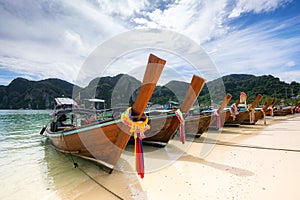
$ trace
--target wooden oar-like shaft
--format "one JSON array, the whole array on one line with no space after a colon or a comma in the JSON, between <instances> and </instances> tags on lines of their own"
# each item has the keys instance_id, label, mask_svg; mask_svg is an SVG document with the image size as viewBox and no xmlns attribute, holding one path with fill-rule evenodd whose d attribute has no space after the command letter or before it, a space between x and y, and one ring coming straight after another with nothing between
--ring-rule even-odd
<instances>
[{"instance_id":1,"label":"wooden oar-like shaft","mask_svg":"<svg viewBox=\"0 0 300 200\"><path fill-rule=\"evenodd\" d=\"M267 110L272 103L274 99L272 98L270 98L267 103L263 108L263 110Z\"/></svg>"},{"instance_id":2,"label":"wooden oar-like shaft","mask_svg":"<svg viewBox=\"0 0 300 200\"><path fill-rule=\"evenodd\" d=\"M249 109L254 109L259 102L262 98L263 96L260 94L258 94L251 105L250 105Z\"/></svg>"},{"instance_id":3,"label":"wooden oar-like shaft","mask_svg":"<svg viewBox=\"0 0 300 200\"><path fill-rule=\"evenodd\" d=\"M136 99L135 102L132 107L133 115L136 115L138 120L140 119L150 99L155 88L159 78L166 63L166 61L150 53L147 66L144 76L142 84L140 90Z\"/></svg>"},{"instance_id":4,"label":"wooden oar-like shaft","mask_svg":"<svg viewBox=\"0 0 300 200\"><path fill-rule=\"evenodd\" d=\"M232 97L232 95L231 94L227 94L224 99L221 105L217 111L219 114L220 114L227 105L231 99Z\"/></svg>"},{"instance_id":5,"label":"wooden oar-like shaft","mask_svg":"<svg viewBox=\"0 0 300 200\"><path fill-rule=\"evenodd\" d=\"M180 108L183 113L185 113L189 111L189 110L196 100L202 89L204 85L205 81L206 80L198 76L194 75L191 82L188 90L182 104Z\"/></svg>"},{"instance_id":6,"label":"wooden oar-like shaft","mask_svg":"<svg viewBox=\"0 0 300 200\"><path fill-rule=\"evenodd\" d=\"M271 106L273 108L277 105L279 101L278 100L274 102Z\"/></svg>"},{"instance_id":7,"label":"wooden oar-like shaft","mask_svg":"<svg viewBox=\"0 0 300 200\"><path fill-rule=\"evenodd\" d=\"M235 103L235 104L237 108L240 103L240 99L238 99Z\"/></svg>"}]
</instances>

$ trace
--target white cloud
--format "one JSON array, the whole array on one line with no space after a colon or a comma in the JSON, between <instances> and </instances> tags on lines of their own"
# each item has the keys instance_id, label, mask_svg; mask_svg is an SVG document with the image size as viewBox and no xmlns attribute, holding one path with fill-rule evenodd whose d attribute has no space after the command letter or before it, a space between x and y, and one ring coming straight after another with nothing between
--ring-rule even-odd
<instances>
[{"instance_id":1,"label":"white cloud","mask_svg":"<svg viewBox=\"0 0 300 200\"><path fill-rule=\"evenodd\" d=\"M212 1L187 0L183 1L179 1L173 4L168 6L166 9L162 10L158 8L152 11L146 11L142 13L143 17L140 16L132 20L140 27L153 28L159 28L168 29L182 33L188 36L196 41L201 43L208 40L213 37L217 36L227 30L222 28L222 19L225 14L224 10L226 6L226 0Z\"/></svg>"},{"instance_id":2,"label":"white cloud","mask_svg":"<svg viewBox=\"0 0 300 200\"><path fill-rule=\"evenodd\" d=\"M238 0L235 7L232 11L229 16L229 18L233 18L238 17L243 13L248 13L250 12L259 13L272 11L281 6L286 4L287 3L291 2L291 0Z\"/></svg>"},{"instance_id":3,"label":"white cloud","mask_svg":"<svg viewBox=\"0 0 300 200\"><path fill-rule=\"evenodd\" d=\"M101 0L93 0L95 1L91 1L103 14L111 16L119 17L123 19L126 19L130 17L144 9L151 4L147 1L141 0L142 1L127 0L121 1Z\"/></svg>"},{"instance_id":4,"label":"white cloud","mask_svg":"<svg viewBox=\"0 0 300 200\"><path fill-rule=\"evenodd\" d=\"M298 46L300 45L300 36L292 37L288 38L276 37L279 31L291 28L298 19L298 17L285 22L290 26L275 27L272 25L276 22L271 21L260 23L241 30L232 31L229 35L219 38L212 42L205 44L205 49L209 52L211 57L214 61L222 74L239 73L246 73L259 75L264 74L275 74L279 75L287 70L285 66L295 66L296 64L293 60L299 52ZM293 77L296 80L300 80L300 77L297 77L295 73Z\"/></svg>"},{"instance_id":5,"label":"white cloud","mask_svg":"<svg viewBox=\"0 0 300 200\"><path fill-rule=\"evenodd\" d=\"M289 67L293 67L297 65L296 64L295 61L288 61L285 66Z\"/></svg>"},{"instance_id":6,"label":"white cloud","mask_svg":"<svg viewBox=\"0 0 300 200\"><path fill-rule=\"evenodd\" d=\"M290 82L295 81L300 82L299 79L300 81L300 69L296 70L288 71L284 71L278 74L276 73L277 74L273 74L278 77L280 77L280 79L286 81L286 82Z\"/></svg>"},{"instance_id":7,"label":"white cloud","mask_svg":"<svg viewBox=\"0 0 300 200\"><path fill-rule=\"evenodd\" d=\"M126 30L122 24L114 20L114 18L103 14L87 2L80 1L60 1L38 2L24 1L20 2L10 1L3 4L0 10L0 64L7 67L11 71L15 71L21 74L33 74L38 78L57 77L72 82L77 77L80 67L87 56L97 45L113 35Z\"/></svg>"},{"instance_id":8,"label":"white cloud","mask_svg":"<svg viewBox=\"0 0 300 200\"><path fill-rule=\"evenodd\" d=\"M282 21L272 21L256 23L243 29L233 27L227 23L232 18L237 18L244 13L262 13L272 11L287 4L291 0L268 0L256 1L238 0L234 1L228 0L218 0L214 1L196 0L168 1L161 2L141 1L78 0L70 1L57 0L32 2L31 0L21 1L12 0L1 4L0 11L0 65L18 73L28 74L34 77L40 78L56 77L73 82L78 75L81 65L90 53L100 44L125 31L141 28L154 28L172 30L183 34L205 47L210 54L222 74L236 73L279 74L284 70L297 68L299 60L295 55L299 55L299 36L294 34L289 37L289 31L300 25L298 18ZM115 73L122 70L116 67ZM118 48L116 44L111 48ZM179 64L174 66L183 66ZM298 76L296 80L300 80Z\"/></svg>"}]
</instances>

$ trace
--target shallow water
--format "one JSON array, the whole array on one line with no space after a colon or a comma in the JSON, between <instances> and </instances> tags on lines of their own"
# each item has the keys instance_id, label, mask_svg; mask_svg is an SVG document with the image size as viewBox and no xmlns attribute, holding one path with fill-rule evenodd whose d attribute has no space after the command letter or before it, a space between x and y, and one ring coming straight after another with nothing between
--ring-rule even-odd
<instances>
[{"instance_id":1,"label":"shallow water","mask_svg":"<svg viewBox=\"0 0 300 200\"><path fill-rule=\"evenodd\" d=\"M43 126L49 122L50 117L49 115L50 111L44 110L0 110L0 148L1 152L0 157L0 199L74 199L76 195L67 193L72 190L81 182L88 178L77 171L73 167L70 157L54 150L49 143L45 136L39 134Z\"/></svg>"},{"instance_id":2,"label":"shallow water","mask_svg":"<svg viewBox=\"0 0 300 200\"><path fill-rule=\"evenodd\" d=\"M71 156L56 151L50 144L46 137L40 134L42 127L48 123L50 119L50 110L0 110L0 148L1 152L0 157L0 199L10 200L19 199L56 199L84 199L95 186L99 192L97 197L105 197L105 199L115 199L116 197L102 188L96 183L92 181L90 176L102 183L105 183L112 191L120 193L125 199L136 198L136 195L144 195L134 170L133 149L132 145L127 146L115 168L114 172L110 175L99 169L99 167L88 161L75 157L73 159L79 164L79 168L74 168ZM165 148L144 147L146 172L154 172L170 165L181 156L189 145L188 141L185 145L179 144L178 146L174 141Z\"/></svg>"},{"instance_id":3,"label":"shallow water","mask_svg":"<svg viewBox=\"0 0 300 200\"><path fill-rule=\"evenodd\" d=\"M38 199L61 199L65 200L74 199L82 199L89 191L91 185L92 189L95 185L101 192L100 197L104 197L110 199L115 199L114 195L111 194L100 187L91 180L89 176L107 180L108 174L92 163L82 159L61 153L55 150L44 135L39 135L43 126L47 125L50 119L50 110L0 110L0 148L1 152L0 157L0 199L10 200L27 199L25 200ZM80 167L75 169L72 160L72 158ZM114 173L116 177L123 176L115 170ZM126 182L123 187L128 188L128 184L132 185L130 178L130 184ZM126 189L129 194L129 198L132 193L130 189ZM119 185L115 185L113 190L118 190ZM122 161L119 168L122 169ZM132 148L127 151L134 151Z\"/></svg>"}]
</instances>

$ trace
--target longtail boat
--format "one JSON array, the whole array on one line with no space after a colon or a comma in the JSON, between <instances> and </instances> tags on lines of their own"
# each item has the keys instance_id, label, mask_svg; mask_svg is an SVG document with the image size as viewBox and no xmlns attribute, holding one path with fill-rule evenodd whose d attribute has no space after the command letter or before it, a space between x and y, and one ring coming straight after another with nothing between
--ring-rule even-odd
<instances>
[{"instance_id":1,"label":"longtail boat","mask_svg":"<svg viewBox=\"0 0 300 200\"><path fill-rule=\"evenodd\" d=\"M275 100L272 105L270 105L266 112L267 117L268 116L272 116L273 117L274 116L274 112L273 112L276 105L278 104L279 100Z\"/></svg>"},{"instance_id":2,"label":"longtail boat","mask_svg":"<svg viewBox=\"0 0 300 200\"><path fill-rule=\"evenodd\" d=\"M230 125L235 124L233 125L241 124L249 117L253 118L251 120L255 119L254 109L259 102L262 98L262 95L258 94L251 105L247 108L245 104L245 106L238 106L238 113L235 117L231 115L227 120L225 123L225 125ZM238 100L236 104L240 102Z\"/></svg>"},{"instance_id":3,"label":"longtail boat","mask_svg":"<svg viewBox=\"0 0 300 200\"><path fill-rule=\"evenodd\" d=\"M266 113L269 108L269 107L272 103L275 100L272 98L270 98L267 103L263 107L259 108L254 108L254 113L255 115L250 122L250 114L249 112L249 116L245 119L243 123L246 124L252 124L252 125L256 124L256 123L259 119L264 118L264 122L266 125Z\"/></svg>"},{"instance_id":4,"label":"longtail boat","mask_svg":"<svg viewBox=\"0 0 300 200\"><path fill-rule=\"evenodd\" d=\"M284 116L290 114L294 114L293 109L294 111L294 107L292 106L278 106L277 109L274 109L274 116Z\"/></svg>"},{"instance_id":5,"label":"longtail boat","mask_svg":"<svg viewBox=\"0 0 300 200\"><path fill-rule=\"evenodd\" d=\"M239 114L238 110L238 106L240 103L240 99L238 99L235 103L231 104L232 105L228 108L223 109L226 111L226 115L224 125L240 124L239 123L237 120L237 119L241 119L242 118L237 118Z\"/></svg>"},{"instance_id":6,"label":"longtail boat","mask_svg":"<svg viewBox=\"0 0 300 200\"><path fill-rule=\"evenodd\" d=\"M177 130L182 123L178 114L179 109L181 113L181 120L183 120L184 116L189 110L196 100L204 85L205 81L203 78L194 75L191 82L188 90L181 106L177 111L171 110L169 112L155 115L150 113L149 122L151 129L145 132L145 137L142 142L158 144L163 146L167 144L169 140L173 138Z\"/></svg>"},{"instance_id":7,"label":"longtail boat","mask_svg":"<svg viewBox=\"0 0 300 200\"><path fill-rule=\"evenodd\" d=\"M195 134L195 137L200 137L210 126L214 126L218 129L223 126L224 123L226 119L226 116L228 119L229 115L225 110L225 112L223 111L225 107L226 107L232 96L229 94L227 94L219 108L215 110L211 110L208 112L204 112L204 114L201 114L197 116L192 116L186 119L185 125L186 127L186 132L188 133Z\"/></svg>"},{"instance_id":8,"label":"longtail boat","mask_svg":"<svg viewBox=\"0 0 300 200\"><path fill-rule=\"evenodd\" d=\"M100 121L95 120L86 124L76 124L76 119L73 120L73 124L67 124L61 125L61 122L66 119L61 119L65 114L67 112L71 112L64 109L58 112L55 112L55 118L45 130L46 134L50 140L52 144L58 151L76 156L93 161L98 164L107 172L111 173L122 152L126 146L131 136L130 128L122 122L121 118L115 119L111 119ZM144 111L151 97L166 62L165 60L159 58L152 54L150 54L147 65L142 84L137 97L132 107L131 117L138 120L142 118L144 114ZM74 116L77 116L83 113L75 111Z\"/></svg>"},{"instance_id":9,"label":"longtail boat","mask_svg":"<svg viewBox=\"0 0 300 200\"><path fill-rule=\"evenodd\" d=\"M295 106L293 111L295 112L293 113L299 113L300 109L300 103L297 103L299 104L295 104L297 105Z\"/></svg>"},{"instance_id":10,"label":"longtail boat","mask_svg":"<svg viewBox=\"0 0 300 200\"><path fill-rule=\"evenodd\" d=\"M262 106L261 110L262 108L262 112L258 112L258 115L256 115L256 119L261 119L265 117L264 114L267 115L267 114L269 110L272 105L273 102L274 104L274 98L270 98L267 103L263 106Z\"/></svg>"},{"instance_id":11,"label":"longtail boat","mask_svg":"<svg viewBox=\"0 0 300 200\"><path fill-rule=\"evenodd\" d=\"M233 125L237 125L241 124L244 120L244 118L247 116L244 114L240 114L238 110L238 105L240 104L240 100L238 99L237 101L230 106L229 110L230 114L227 118L227 119L224 124L225 126L230 125L228 126Z\"/></svg>"},{"instance_id":12,"label":"longtail boat","mask_svg":"<svg viewBox=\"0 0 300 200\"><path fill-rule=\"evenodd\" d=\"M214 126L214 125L219 128L223 126L225 122L228 118L230 116L230 112L229 110L225 110L225 108L228 104L232 97L232 95L231 94L227 94L225 97L225 98L223 102L217 111L217 112L219 115L220 116L219 119L218 119L218 115L214 115L211 122L210 126ZM216 122L218 121L216 120L220 120L220 123Z\"/></svg>"}]
</instances>

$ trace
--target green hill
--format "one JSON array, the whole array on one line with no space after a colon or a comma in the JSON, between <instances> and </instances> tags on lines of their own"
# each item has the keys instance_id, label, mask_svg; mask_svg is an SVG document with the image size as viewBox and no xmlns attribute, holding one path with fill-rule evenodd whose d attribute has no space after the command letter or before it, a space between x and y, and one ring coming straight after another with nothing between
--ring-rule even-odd
<instances>
[{"instance_id":1,"label":"green hill","mask_svg":"<svg viewBox=\"0 0 300 200\"><path fill-rule=\"evenodd\" d=\"M32 81L22 78L16 78L7 86L0 86L0 109L18 109L22 108L39 109L52 109L54 104L54 98L63 96L68 97L72 97L74 89L74 94L73 98L82 103L84 99L93 98L98 98L106 100L106 107L113 107L134 102L140 86L141 82L134 78L128 75L121 74L111 77L110 76L93 79L86 88L82 88L67 82L59 79L49 79L38 81ZM244 74L233 74L222 77L226 92L232 95L232 102L236 101L239 97L240 92L245 92L248 98L246 102L252 102L257 94L263 94L263 101L267 101L271 97L281 100L285 99L289 103L300 100L291 98L300 94L300 83L295 82L289 83L284 82L277 78L270 75L257 76ZM188 88L188 83L174 80L163 86L157 86L151 99L152 103L161 105L166 104L169 100L182 101ZM215 83L221 80L214 80L205 85L198 98L199 104L204 105L210 105L211 99L208 88L213 88L213 93L218 93L220 89L214 87Z\"/></svg>"},{"instance_id":2,"label":"green hill","mask_svg":"<svg viewBox=\"0 0 300 200\"><path fill-rule=\"evenodd\" d=\"M167 104L169 100L175 101L179 102L183 100L184 97L187 90L188 90L189 84L185 82L179 81L170 81L170 82L163 86L157 86L154 92L150 101L154 104L158 104L162 105Z\"/></svg>"},{"instance_id":3,"label":"green hill","mask_svg":"<svg viewBox=\"0 0 300 200\"><path fill-rule=\"evenodd\" d=\"M233 99L238 99L241 91L246 92L248 99L252 102L257 94L263 94L263 101L264 101L271 97L275 98L280 100L287 99L291 100L291 97L296 96L300 94L300 84L296 82L288 83L279 80L280 79L270 75L257 76L241 74L232 74L234 75L223 76L223 81L227 92L231 94Z\"/></svg>"},{"instance_id":4,"label":"green hill","mask_svg":"<svg viewBox=\"0 0 300 200\"><path fill-rule=\"evenodd\" d=\"M74 85L65 81L58 79L49 79L38 81L30 81L26 79L22 78L16 78L7 86L0 86L0 109L18 109L23 108L36 109L40 109L53 108L53 103L54 105L53 99L58 96L67 96L71 97Z\"/></svg>"},{"instance_id":5,"label":"green hill","mask_svg":"<svg viewBox=\"0 0 300 200\"><path fill-rule=\"evenodd\" d=\"M124 104L128 105L128 102L133 101L131 95L132 93L137 94L137 90L141 84L141 82L134 78L128 75L120 74L112 77L108 76L99 78L99 77L92 80L87 87L79 89L75 93L74 99L81 104L84 104L84 100L91 98L96 98L105 100L107 108L120 106L120 104Z\"/></svg>"}]
</instances>

